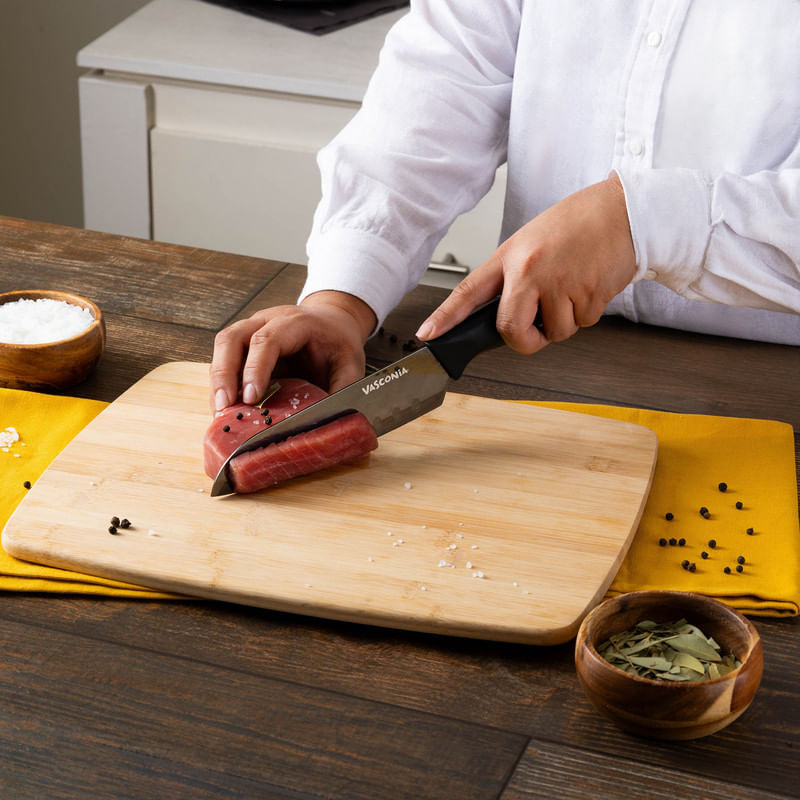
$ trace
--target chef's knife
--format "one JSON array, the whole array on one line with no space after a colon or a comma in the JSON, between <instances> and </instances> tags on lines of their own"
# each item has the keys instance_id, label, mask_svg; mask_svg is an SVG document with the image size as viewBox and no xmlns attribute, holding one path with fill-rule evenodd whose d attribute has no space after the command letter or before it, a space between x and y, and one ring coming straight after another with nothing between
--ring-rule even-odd
<instances>
[{"instance_id":1,"label":"chef's knife","mask_svg":"<svg viewBox=\"0 0 800 800\"><path fill-rule=\"evenodd\" d=\"M231 460L242 453L277 442L320 426L350 413L359 412L365 416L378 437L436 408L443 402L449 377L457 380L471 360L480 353L502 345L503 341L495 326L499 302L497 298L478 309L448 332L427 342L413 353L397 361L260 431L239 445L224 462L215 479L210 494L216 496L233 493L234 489L229 478L228 466ZM541 328L540 318L537 314L536 325Z\"/></svg>"}]
</instances>

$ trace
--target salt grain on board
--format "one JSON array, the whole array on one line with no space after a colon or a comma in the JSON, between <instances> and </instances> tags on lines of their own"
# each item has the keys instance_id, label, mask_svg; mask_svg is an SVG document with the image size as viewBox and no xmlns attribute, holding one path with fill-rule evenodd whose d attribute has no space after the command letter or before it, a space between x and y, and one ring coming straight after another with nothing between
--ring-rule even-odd
<instances>
[{"instance_id":1,"label":"salt grain on board","mask_svg":"<svg viewBox=\"0 0 800 800\"><path fill-rule=\"evenodd\" d=\"M45 298L37 299L21 299L0 305L0 341L15 344L36 344L52 342L74 337L83 332L95 321L89 309L62 301Z\"/></svg>"}]
</instances>

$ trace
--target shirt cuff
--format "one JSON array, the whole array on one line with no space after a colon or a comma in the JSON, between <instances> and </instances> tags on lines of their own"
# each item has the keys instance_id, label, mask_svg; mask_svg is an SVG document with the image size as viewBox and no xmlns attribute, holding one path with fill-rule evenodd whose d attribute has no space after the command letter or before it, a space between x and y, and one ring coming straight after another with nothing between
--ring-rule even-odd
<instances>
[{"instance_id":1,"label":"shirt cuff","mask_svg":"<svg viewBox=\"0 0 800 800\"><path fill-rule=\"evenodd\" d=\"M686 294L687 288L697 280L701 274L712 229L710 213L712 186L699 172L689 169L639 169L622 167L616 169L624 190L637 267L633 282L643 279L655 280L681 294Z\"/></svg>"},{"instance_id":2,"label":"shirt cuff","mask_svg":"<svg viewBox=\"0 0 800 800\"><path fill-rule=\"evenodd\" d=\"M374 334L392 309L399 304L408 289L406 285L408 279L406 266L397 250L380 237L368 232L337 227L315 236L308 243L308 269L306 282L297 301L299 303L309 295L317 291L332 290L344 292L358 297L370 306L377 318Z\"/></svg>"}]
</instances>

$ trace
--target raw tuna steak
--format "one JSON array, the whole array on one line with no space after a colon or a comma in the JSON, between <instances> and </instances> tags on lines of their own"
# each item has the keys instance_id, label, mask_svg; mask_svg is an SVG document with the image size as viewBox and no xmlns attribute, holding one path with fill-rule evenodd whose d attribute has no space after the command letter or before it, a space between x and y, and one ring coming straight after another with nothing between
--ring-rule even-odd
<instances>
[{"instance_id":1,"label":"raw tuna steak","mask_svg":"<svg viewBox=\"0 0 800 800\"><path fill-rule=\"evenodd\" d=\"M286 480L340 464L358 461L377 447L377 436L363 414L354 413L302 434L237 456L229 465L231 483L237 493L254 492ZM217 414L207 430L204 441L204 466L207 476L214 478L227 457L238 445L269 424L279 422L297 411L326 396L326 392L302 379L281 379L281 390L267 401L268 413L264 414L259 408L243 404L234 405Z\"/></svg>"}]
</instances>

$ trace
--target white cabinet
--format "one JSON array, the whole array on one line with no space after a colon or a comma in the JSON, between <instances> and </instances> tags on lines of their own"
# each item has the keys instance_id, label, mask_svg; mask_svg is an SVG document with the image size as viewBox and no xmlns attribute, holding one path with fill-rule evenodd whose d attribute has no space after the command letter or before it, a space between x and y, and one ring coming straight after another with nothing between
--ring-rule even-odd
<instances>
[{"instance_id":1,"label":"white cabinet","mask_svg":"<svg viewBox=\"0 0 800 800\"><path fill-rule=\"evenodd\" d=\"M384 15L318 38L197 0L156 0L79 52L78 63L89 71L80 78L80 99L85 227L94 229L305 264L305 244L320 191L315 155L356 112L387 30L402 12ZM499 232L505 181L501 170L492 190L475 209L456 221L433 255L444 266L429 270L425 281L450 287L464 272L446 262L475 267L494 250Z\"/></svg>"}]
</instances>

